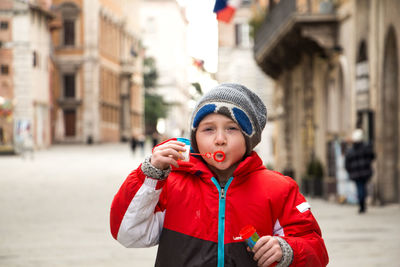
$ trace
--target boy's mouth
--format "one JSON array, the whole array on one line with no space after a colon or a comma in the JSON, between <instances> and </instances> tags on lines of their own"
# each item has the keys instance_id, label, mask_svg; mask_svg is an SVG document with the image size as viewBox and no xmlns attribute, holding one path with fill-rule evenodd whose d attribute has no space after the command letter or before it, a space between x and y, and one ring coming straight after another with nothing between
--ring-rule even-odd
<instances>
[{"instance_id":1,"label":"boy's mouth","mask_svg":"<svg viewBox=\"0 0 400 267\"><path fill-rule=\"evenodd\" d=\"M213 159L218 162L222 162L224 161L226 156L225 154L226 153L221 150L217 150L219 151L215 151L213 154Z\"/></svg>"}]
</instances>

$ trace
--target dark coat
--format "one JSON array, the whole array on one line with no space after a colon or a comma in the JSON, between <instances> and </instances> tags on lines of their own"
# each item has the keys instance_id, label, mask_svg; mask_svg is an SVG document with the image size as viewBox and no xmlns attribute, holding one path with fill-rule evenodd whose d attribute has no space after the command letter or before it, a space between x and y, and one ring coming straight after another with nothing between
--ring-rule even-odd
<instances>
[{"instance_id":1,"label":"dark coat","mask_svg":"<svg viewBox=\"0 0 400 267\"><path fill-rule=\"evenodd\" d=\"M358 181L356 180L363 181L368 181L372 177L373 173L372 166L372 162L375 157L372 146L368 144L362 142L358 142L353 144L353 145L346 154L345 161L345 167L348 173L351 180Z\"/></svg>"}]
</instances>

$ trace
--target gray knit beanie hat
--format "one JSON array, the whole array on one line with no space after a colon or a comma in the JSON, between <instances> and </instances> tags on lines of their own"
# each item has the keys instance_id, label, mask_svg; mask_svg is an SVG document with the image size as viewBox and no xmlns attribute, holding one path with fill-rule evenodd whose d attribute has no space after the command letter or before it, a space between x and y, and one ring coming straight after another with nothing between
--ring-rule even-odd
<instances>
[{"instance_id":1,"label":"gray knit beanie hat","mask_svg":"<svg viewBox=\"0 0 400 267\"><path fill-rule=\"evenodd\" d=\"M198 153L198 149L195 137L196 130L201 120L210 113L216 113L224 115L236 122L240 127L246 142L246 155L249 155L254 148L261 140L261 133L265 126L267 117L267 111L265 106L261 99L253 92L244 86L239 84L229 83L224 83L217 86L205 94L198 102L192 115L191 124L191 146L194 151Z\"/></svg>"}]
</instances>

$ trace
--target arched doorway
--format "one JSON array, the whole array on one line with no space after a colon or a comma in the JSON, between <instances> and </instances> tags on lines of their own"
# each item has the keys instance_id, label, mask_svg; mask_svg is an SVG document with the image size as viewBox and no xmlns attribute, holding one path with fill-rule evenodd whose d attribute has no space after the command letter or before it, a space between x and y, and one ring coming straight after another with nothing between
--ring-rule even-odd
<instances>
[{"instance_id":1,"label":"arched doorway","mask_svg":"<svg viewBox=\"0 0 400 267\"><path fill-rule=\"evenodd\" d=\"M369 69L370 67L367 50L367 45L365 40L362 40L359 45L356 66L356 93L355 98L357 115L356 122L354 127L363 129L365 133L365 141L372 143L374 142L374 112L371 107L370 94L370 80Z\"/></svg>"},{"instance_id":2,"label":"arched doorway","mask_svg":"<svg viewBox=\"0 0 400 267\"><path fill-rule=\"evenodd\" d=\"M347 136L351 121L350 106L350 100L348 88L345 81L349 78L345 76L344 69L347 65L343 60L339 60L332 68L328 70L325 80L325 111L326 133L326 149L327 174L328 178L325 185L325 190L327 194L334 194L338 197L339 201L353 203L355 198L355 188L353 183L349 180L344 167L344 154L346 150Z\"/></svg>"},{"instance_id":3,"label":"arched doorway","mask_svg":"<svg viewBox=\"0 0 400 267\"><path fill-rule=\"evenodd\" d=\"M326 109L325 116L326 128L328 135L336 137L344 137L347 129L346 127L349 123L350 116L349 112L349 96L345 86L342 66L339 62L333 69L332 71L329 71L326 77L325 86L326 90L325 95L325 105Z\"/></svg>"},{"instance_id":4,"label":"arched doorway","mask_svg":"<svg viewBox=\"0 0 400 267\"><path fill-rule=\"evenodd\" d=\"M395 32L393 27L390 27L385 39L385 44L383 68L382 91L382 154L378 155L380 161L379 176L379 194L383 202L395 202L399 201L399 147L399 111L398 74L399 70L396 37Z\"/></svg>"}]
</instances>

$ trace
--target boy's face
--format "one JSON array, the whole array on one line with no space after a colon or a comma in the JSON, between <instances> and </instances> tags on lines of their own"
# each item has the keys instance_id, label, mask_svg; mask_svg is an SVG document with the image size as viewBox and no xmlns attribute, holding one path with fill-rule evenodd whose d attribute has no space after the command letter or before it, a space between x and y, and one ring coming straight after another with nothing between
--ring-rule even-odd
<instances>
[{"instance_id":1,"label":"boy's face","mask_svg":"<svg viewBox=\"0 0 400 267\"><path fill-rule=\"evenodd\" d=\"M195 137L200 154L204 154L208 152L213 153L220 150L224 152L226 156L223 162L218 162L210 158L203 157L206 163L219 170L226 170L242 159L246 151L246 146L245 139L238 124L226 116L219 114L213 113L208 115L200 122Z\"/></svg>"}]
</instances>

